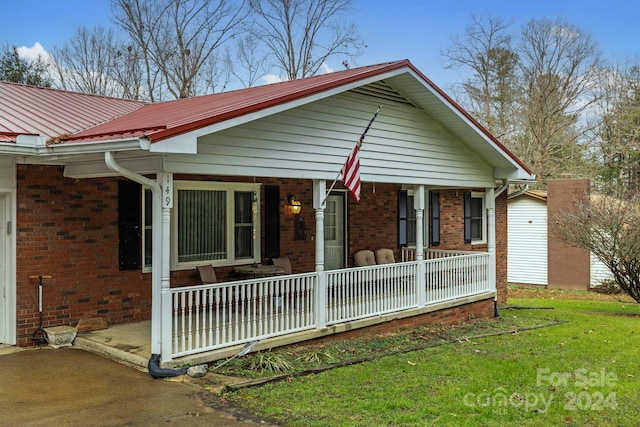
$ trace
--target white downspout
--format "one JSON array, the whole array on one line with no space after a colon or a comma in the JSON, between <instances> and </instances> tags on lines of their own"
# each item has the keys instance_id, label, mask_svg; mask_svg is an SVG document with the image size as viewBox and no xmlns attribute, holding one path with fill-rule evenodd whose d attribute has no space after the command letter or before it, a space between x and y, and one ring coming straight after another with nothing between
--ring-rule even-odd
<instances>
[{"instance_id":1,"label":"white downspout","mask_svg":"<svg viewBox=\"0 0 640 427\"><path fill-rule=\"evenodd\" d=\"M151 350L152 354L161 355L162 315L161 305L162 289L162 274L164 267L162 261L162 231L161 222L163 209L162 208L162 190L159 184L153 180L121 167L115 160L111 152L105 152L105 164L111 170L128 179L151 188L154 202L152 216L153 238L152 269L152 293L151 334ZM165 266L168 270L169 265Z\"/></svg>"}]
</instances>

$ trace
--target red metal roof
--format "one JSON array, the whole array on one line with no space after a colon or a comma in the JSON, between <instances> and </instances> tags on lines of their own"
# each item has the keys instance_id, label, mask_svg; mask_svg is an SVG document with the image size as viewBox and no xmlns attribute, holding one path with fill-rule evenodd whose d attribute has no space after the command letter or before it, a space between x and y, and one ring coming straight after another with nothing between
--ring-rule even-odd
<instances>
[{"instance_id":1,"label":"red metal roof","mask_svg":"<svg viewBox=\"0 0 640 427\"><path fill-rule=\"evenodd\" d=\"M129 114L74 135L64 140L76 142L90 140L112 139L122 133L132 134L133 130L137 130L136 135L145 136L153 142L168 138L203 127L295 100L374 75L411 64L405 60L358 68L296 80L209 95L171 101L149 104Z\"/></svg>"},{"instance_id":2,"label":"red metal roof","mask_svg":"<svg viewBox=\"0 0 640 427\"><path fill-rule=\"evenodd\" d=\"M14 134L31 134L48 136L49 143L62 144L145 137L154 142L255 112L387 73L406 68L416 74L454 109L463 115L502 150L529 173L528 168L470 115L407 60L402 60L357 68L296 80L179 100L154 103L147 103L5 83L0 84L0 143Z\"/></svg>"},{"instance_id":3,"label":"red metal roof","mask_svg":"<svg viewBox=\"0 0 640 427\"><path fill-rule=\"evenodd\" d=\"M15 142L16 135L37 135L44 136L48 139L65 135L71 135L121 116L142 107L146 103L79 93L40 87L29 86L6 82L1 82L0 87L0 142Z\"/></svg>"}]
</instances>

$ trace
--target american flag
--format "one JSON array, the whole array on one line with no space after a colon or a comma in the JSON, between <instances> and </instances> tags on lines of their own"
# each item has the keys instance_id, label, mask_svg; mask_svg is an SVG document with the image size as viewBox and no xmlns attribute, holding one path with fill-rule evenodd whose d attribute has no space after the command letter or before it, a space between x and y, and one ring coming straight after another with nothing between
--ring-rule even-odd
<instances>
[{"instance_id":1,"label":"american flag","mask_svg":"<svg viewBox=\"0 0 640 427\"><path fill-rule=\"evenodd\" d=\"M361 201L360 200L361 184L359 171L360 167L359 155L360 147L362 143L362 138L356 145L348 157L342 169L342 174L345 186L350 190L357 202Z\"/></svg>"},{"instance_id":2,"label":"american flag","mask_svg":"<svg viewBox=\"0 0 640 427\"><path fill-rule=\"evenodd\" d=\"M341 171L345 186L349 189L355 198L356 202L360 202L360 195L361 189L359 152L365 137L365 136L376 117L381 107L379 106L377 110L347 159Z\"/></svg>"}]
</instances>

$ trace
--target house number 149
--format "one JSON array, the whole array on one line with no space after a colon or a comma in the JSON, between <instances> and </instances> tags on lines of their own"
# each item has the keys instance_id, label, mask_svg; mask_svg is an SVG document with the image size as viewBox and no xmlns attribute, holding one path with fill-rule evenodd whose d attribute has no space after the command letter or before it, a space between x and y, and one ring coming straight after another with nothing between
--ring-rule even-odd
<instances>
[{"instance_id":1,"label":"house number 149","mask_svg":"<svg viewBox=\"0 0 640 427\"><path fill-rule=\"evenodd\" d=\"M164 173L162 177L162 181L163 203L163 208L173 208L173 184L172 175Z\"/></svg>"}]
</instances>

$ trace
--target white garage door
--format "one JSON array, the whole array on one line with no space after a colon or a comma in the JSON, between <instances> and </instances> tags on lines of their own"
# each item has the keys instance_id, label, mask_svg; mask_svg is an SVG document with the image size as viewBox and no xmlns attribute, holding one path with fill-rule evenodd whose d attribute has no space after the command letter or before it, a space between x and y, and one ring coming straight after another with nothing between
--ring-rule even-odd
<instances>
[{"instance_id":1,"label":"white garage door","mask_svg":"<svg viewBox=\"0 0 640 427\"><path fill-rule=\"evenodd\" d=\"M511 283L547 285L547 211L545 202L525 196L520 196L509 201L508 208L508 281Z\"/></svg>"}]
</instances>

